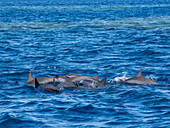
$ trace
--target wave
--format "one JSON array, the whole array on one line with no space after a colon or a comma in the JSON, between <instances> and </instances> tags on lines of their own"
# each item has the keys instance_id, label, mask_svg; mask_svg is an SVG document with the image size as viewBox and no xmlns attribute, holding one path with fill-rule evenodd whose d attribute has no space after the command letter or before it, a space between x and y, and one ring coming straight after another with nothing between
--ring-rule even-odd
<instances>
[{"instance_id":1,"label":"wave","mask_svg":"<svg viewBox=\"0 0 170 128\"><path fill-rule=\"evenodd\" d=\"M0 9L2 11L29 11L27 10L34 11L45 11L43 10L48 11L72 11L70 10L79 11L96 11L103 10L101 11L108 10L121 10L128 9L145 8L166 8L170 7L170 4L164 4L154 5L150 4L152 5L132 5L134 6L126 5L109 6L105 5L96 6L90 5L92 6L80 5L76 5L66 6L62 5L58 6L2 6Z\"/></svg>"},{"instance_id":2,"label":"wave","mask_svg":"<svg viewBox=\"0 0 170 128\"><path fill-rule=\"evenodd\" d=\"M151 30L149 29L158 30L166 30L168 29L170 24L169 25L168 18L170 21L170 17L168 16L162 16L160 17L156 17L140 18L134 17L136 18L122 18L114 20L109 19L107 20L98 20L86 21L70 22L66 23L62 22L63 23L51 22L16 22L14 23L0 22L0 29L9 29L13 30L17 29L26 30L26 29L31 30L50 30L59 29L59 30L64 28L65 31L71 33L69 32L74 33L72 29L75 28L76 28L76 32L80 30L77 30L77 27L82 28L80 27L89 28L88 31L88 32L92 31L94 29L106 29L106 28L111 31L112 30L112 32L115 28L121 28L122 27L136 29Z\"/></svg>"},{"instance_id":3,"label":"wave","mask_svg":"<svg viewBox=\"0 0 170 128\"><path fill-rule=\"evenodd\" d=\"M4 128L7 127L20 127L18 128L25 127L34 127L35 125L39 127L43 126L45 124L40 121L31 121L31 119L28 120L20 118L15 117L7 113L2 113L1 117L0 118L0 126L1 128L4 127Z\"/></svg>"}]
</instances>

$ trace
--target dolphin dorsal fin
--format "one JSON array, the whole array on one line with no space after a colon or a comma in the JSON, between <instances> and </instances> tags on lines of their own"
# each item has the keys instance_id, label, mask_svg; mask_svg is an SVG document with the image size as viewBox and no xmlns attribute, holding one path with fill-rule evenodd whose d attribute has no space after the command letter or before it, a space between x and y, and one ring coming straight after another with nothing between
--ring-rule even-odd
<instances>
[{"instance_id":1,"label":"dolphin dorsal fin","mask_svg":"<svg viewBox=\"0 0 170 128\"><path fill-rule=\"evenodd\" d=\"M53 79L53 85L56 86L55 79Z\"/></svg>"},{"instance_id":2,"label":"dolphin dorsal fin","mask_svg":"<svg viewBox=\"0 0 170 128\"><path fill-rule=\"evenodd\" d=\"M77 87L79 87L79 84L76 82Z\"/></svg>"},{"instance_id":3,"label":"dolphin dorsal fin","mask_svg":"<svg viewBox=\"0 0 170 128\"><path fill-rule=\"evenodd\" d=\"M100 81L100 83L103 85L101 86L105 86L106 83L106 79L108 78L105 78Z\"/></svg>"},{"instance_id":4,"label":"dolphin dorsal fin","mask_svg":"<svg viewBox=\"0 0 170 128\"><path fill-rule=\"evenodd\" d=\"M30 72L27 77L27 79L25 83L29 83L28 82L33 80L34 78L31 73L32 72Z\"/></svg>"},{"instance_id":5,"label":"dolphin dorsal fin","mask_svg":"<svg viewBox=\"0 0 170 128\"><path fill-rule=\"evenodd\" d=\"M40 85L36 77L35 79L35 88L38 88Z\"/></svg>"},{"instance_id":6,"label":"dolphin dorsal fin","mask_svg":"<svg viewBox=\"0 0 170 128\"><path fill-rule=\"evenodd\" d=\"M99 76L93 76L93 79L97 80Z\"/></svg>"},{"instance_id":7,"label":"dolphin dorsal fin","mask_svg":"<svg viewBox=\"0 0 170 128\"><path fill-rule=\"evenodd\" d=\"M135 77L141 77L142 75L142 70L140 70L136 75Z\"/></svg>"}]
</instances>

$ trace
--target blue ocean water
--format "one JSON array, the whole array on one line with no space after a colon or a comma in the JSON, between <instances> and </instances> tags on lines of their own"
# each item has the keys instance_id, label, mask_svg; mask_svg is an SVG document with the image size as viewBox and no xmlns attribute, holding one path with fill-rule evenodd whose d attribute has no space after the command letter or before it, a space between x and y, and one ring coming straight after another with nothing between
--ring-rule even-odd
<instances>
[{"instance_id":1,"label":"blue ocean water","mask_svg":"<svg viewBox=\"0 0 170 128\"><path fill-rule=\"evenodd\" d=\"M51 0L38 0L34 1L28 0L2 0L0 3L0 99L0 128L20 128L35 127L42 128L75 127L79 128L83 127L122 128L132 128L136 127L149 128L168 128L170 125L170 29L170 0L135 0L100 0L94 1L86 0L63 0L59 1ZM35 89L33 85L24 84L30 71L34 77L42 77L47 76L54 77L57 75L65 75L69 73L75 73L92 76L99 75L99 79L107 78L107 83L106 88L96 88L89 90L64 90L59 94L46 93ZM117 84L117 79L125 75L126 79L132 77L142 68L144 76L155 81L160 85L139 85Z\"/></svg>"}]
</instances>

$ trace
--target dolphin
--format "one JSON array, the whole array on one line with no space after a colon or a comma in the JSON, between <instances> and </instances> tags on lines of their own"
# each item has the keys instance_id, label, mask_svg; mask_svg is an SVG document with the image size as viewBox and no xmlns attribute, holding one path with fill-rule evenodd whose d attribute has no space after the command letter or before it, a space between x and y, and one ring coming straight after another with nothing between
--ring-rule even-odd
<instances>
[{"instance_id":1,"label":"dolphin","mask_svg":"<svg viewBox=\"0 0 170 128\"><path fill-rule=\"evenodd\" d=\"M75 88L79 87L78 83L76 83L76 85L65 76L60 76L61 79L63 79L63 82L58 85L57 86L58 89L71 88Z\"/></svg>"},{"instance_id":2,"label":"dolphin","mask_svg":"<svg viewBox=\"0 0 170 128\"><path fill-rule=\"evenodd\" d=\"M92 86L105 86L106 82L106 79L108 78L103 78L105 79L100 80L102 81L90 79L84 79L82 82L82 84L85 86L89 86L87 87Z\"/></svg>"},{"instance_id":3,"label":"dolphin","mask_svg":"<svg viewBox=\"0 0 170 128\"><path fill-rule=\"evenodd\" d=\"M124 82L130 84L134 84L145 85L149 84L150 85L155 85L159 84L155 82L142 76L142 70L141 70L136 74L137 75L133 77L125 80Z\"/></svg>"},{"instance_id":4,"label":"dolphin","mask_svg":"<svg viewBox=\"0 0 170 128\"><path fill-rule=\"evenodd\" d=\"M35 80L35 88L39 88L37 89L42 90L49 92L53 92L57 93L61 92L56 88L55 82L55 79L53 79L53 85L40 85L36 77Z\"/></svg>"},{"instance_id":5,"label":"dolphin","mask_svg":"<svg viewBox=\"0 0 170 128\"><path fill-rule=\"evenodd\" d=\"M75 82L81 82L85 79L90 79L97 80L98 78L98 76L89 77L91 76L85 76L77 74L71 73L73 74L67 74L66 76L70 81Z\"/></svg>"},{"instance_id":6,"label":"dolphin","mask_svg":"<svg viewBox=\"0 0 170 128\"><path fill-rule=\"evenodd\" d=\"M36 78L40 84L44 84L48 83L53 82L53 79L55 79L55 81L60 82L62 82L58 79L60 78L46 77L42 77L40 78ZM25 83L28 84L35 84L35 79L32 75L31 72L30 72L27 77L27 79Z\"/></svg>"}]
</instances>

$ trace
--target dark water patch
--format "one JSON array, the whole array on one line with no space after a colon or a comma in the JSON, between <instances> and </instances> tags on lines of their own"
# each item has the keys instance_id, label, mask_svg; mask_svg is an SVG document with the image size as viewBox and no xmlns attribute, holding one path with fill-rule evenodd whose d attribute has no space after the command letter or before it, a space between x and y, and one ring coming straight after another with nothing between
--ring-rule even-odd
<instances>
[{"instance_id":1,"label":"dark water patch","mask_svg":"<svg viewBox=\"0 0 170 128\"><path fill-rule=\"evenodd\" d=\"M0 126L3 127L12 127L17 125L17 127L31 127L36 126L34 125L41 127L39 126L43 126L43 123L39 121L34 121L17 119L17 118L9 116L9 114L6 114L6 116L5 114L1 120Z\"/></svg>"},{"instance_id":2,"label":"dark water patch","mask_svg":"<svg viewBox=\"0 0 170 128\"><path fill-rule=\"evenodd\" d=\"M86 114L90 113L93 114L97 114L97 113L94 108L91 104L87 105L82 105L84 106L79 105L81 106L77 105L72 107L68 109L69 111L74 112L82 113ZM88 111L87 112L87 110L88 110Z\"/></svg>"},{"instance_id":3,"label":"dark water patch","mask_svg":"<svg viewBox=\"0 0 170 128\"><path fill-rule=\"evenodd\" d=\"M169 100L165 98L161 98L161 99L160 98L156 98L156 97L152 99L151 99L151 101L144 102L141 104L148 105L148 106L158 105L154 107L157 109L157 107L159 107L159 105L165 104L164 103L169 103ZM160 106L161 109L161 106ZM151 102L151 101L153 101ZM153 108L152 109L153 109Z\"/></svg>"},{"instance_id":4,"label":"dark water patch","mask_svg":"<svg viewBox=\"0 0 170 128\"><path fill-rule=\"evenodd\" d=\"M92 118L87 118L76 116L78 117L70 117L72 118L67 120L70 121L73 122L71 121L76 122L87 122Z\"/></svg>"}]
</instances>

